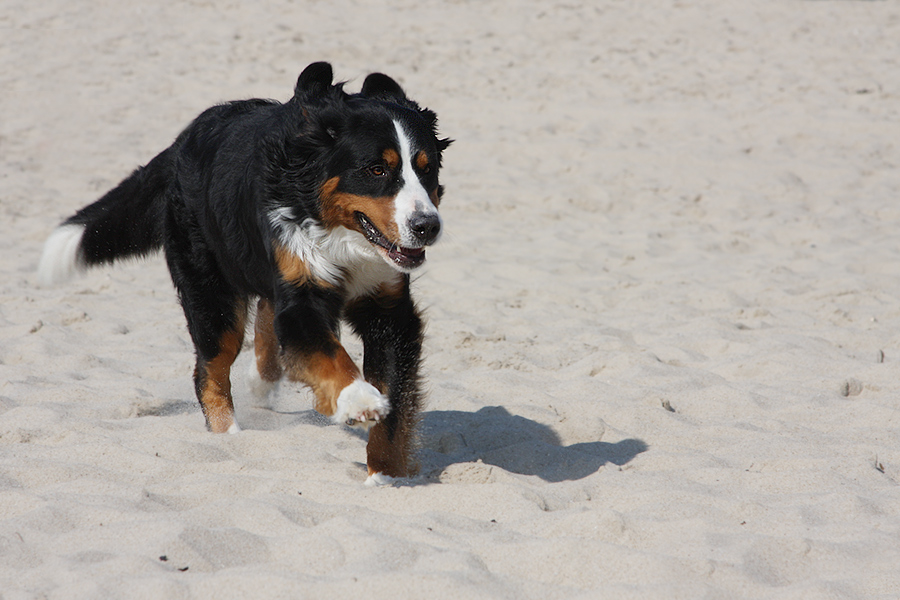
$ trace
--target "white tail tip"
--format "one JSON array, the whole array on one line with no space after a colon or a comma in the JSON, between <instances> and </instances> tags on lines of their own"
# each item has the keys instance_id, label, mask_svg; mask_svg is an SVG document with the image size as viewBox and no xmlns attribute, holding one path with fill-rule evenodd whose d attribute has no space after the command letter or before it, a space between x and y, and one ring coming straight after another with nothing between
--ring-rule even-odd
<instances>
[{"instance_id":1,"label":"white tail tip","mask_svg":"<svg viewBox=\"0 0 900 600\"><path fill-rule=\"evenodd\" d=\"M82 225L71 224L60 226L54 230L45 243L42 256L38 268L38 280L40 284L46 286L67 280L77 273L84 271L86 267L80 255L80 245L86 228Z\"/></svg>"}]
</instances>

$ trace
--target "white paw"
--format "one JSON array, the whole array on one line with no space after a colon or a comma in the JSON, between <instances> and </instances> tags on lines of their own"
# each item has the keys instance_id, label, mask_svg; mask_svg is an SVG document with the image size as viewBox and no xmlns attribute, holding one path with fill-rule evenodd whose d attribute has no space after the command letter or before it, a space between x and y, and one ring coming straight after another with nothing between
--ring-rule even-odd
<instances>
[{"instance_id":1,"label":"white paw","mask_svg":"<svg viewBox=\"0 0 900 600\"><path fill-rule=\"evenodd\" d=\"M248 386L252 394L257 398L261 400L267 399L278 383L265 380L260 376L255 360L251 360L248 372Z\"/></svg>"},{"instance_id":2,"label":"white paw","mask_svg":"<svg viewBox=\"0 0 900 600\"><path fill-rule=\"evenodd\" d=\"M383 487L391 485L397 480L395 478L381 473L375 472L368 476L364 484L366 487Z\"/></svg>"},{"instance_id":3,"label":"white paw","mask_svg":"<svg viewBox=\"0 0 900 600\"><path fill-rule=\"evenodd\" d=\"M227 433L231 434L235 434L241 431L241 429L238 425L236 421L235 420L229 428L228 427Z\"/></svg>"},{"instance_id":4,"label":"white paw","mask_svg":"<svg viewBox=\"0 0 900 600\"><path fill-rule=\"evenodd\" d=\"M369 383L358 379L343 389L338 397L336 411L332 418L335 423L361 427L367 430L376 423L384 418L391 411L388 399Z\"/></svg>"}]
</instances>

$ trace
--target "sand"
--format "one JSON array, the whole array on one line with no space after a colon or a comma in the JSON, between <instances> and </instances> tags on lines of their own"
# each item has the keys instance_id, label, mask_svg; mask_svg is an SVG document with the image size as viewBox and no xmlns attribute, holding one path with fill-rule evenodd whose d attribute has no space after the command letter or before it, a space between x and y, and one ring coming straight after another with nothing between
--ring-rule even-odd
<instances>
[{"instance_id":1,"label":"sand","mask_svg":"<svg viewBox=\"0 0 900 600\"><path fill-rule=\"evenodd\" d=\"M0 595L4 600L90 598L660 598L898 598L900 591L900 4L888 1L711 0L555 3L526 0L121 3L5 0L0 11ZM444 237L413 284L428 318L425 370L429 393L422 429L421 476L395 487L365 488L364 438L315 415L308 392L286 384L266 404L253 401L245 376L251 353L240 355L234 380L240 435L208 434L191 388L192 348L161 257L94 272L67 284L41 288L34 274L43 241L57 223L157 154L201 110L218 101L252 97L288 98L299 70L314 60L328 60L353 91L370 71L386 71L440 116L442 133L457 140L445 155Z\"/></svg>"}]
</instances>

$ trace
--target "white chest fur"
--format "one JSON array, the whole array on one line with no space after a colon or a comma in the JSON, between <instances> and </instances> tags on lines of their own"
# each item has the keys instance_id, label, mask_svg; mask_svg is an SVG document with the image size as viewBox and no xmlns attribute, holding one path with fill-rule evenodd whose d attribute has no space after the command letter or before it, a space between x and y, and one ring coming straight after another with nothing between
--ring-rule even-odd
<instances>
[{"instance_id":1,"label":"white chest fur","mask_svg":"<svg viewBox=\"0 0 900 600\"><path fill-rule=\"evenodd\" d=\"M332 285L342 287L351 299L371 292L383 284L397 281L402 275L382 257L360 233L341 227L328 231L309 218L298 226L285 218L284 209L279 209L270 215L271 221L275 227L280 241L286 249L301 259L309 269L313 277Z\"/></svg>"}]
</instances>

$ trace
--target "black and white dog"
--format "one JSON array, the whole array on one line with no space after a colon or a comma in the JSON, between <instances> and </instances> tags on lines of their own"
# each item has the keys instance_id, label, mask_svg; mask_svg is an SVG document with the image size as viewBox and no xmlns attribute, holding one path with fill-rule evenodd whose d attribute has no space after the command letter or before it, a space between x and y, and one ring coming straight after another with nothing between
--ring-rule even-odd
<instances>
[{"instance_id":1,"label":"black and white dog","mask_svg":"<svg viewBox=\"0 0 900 600\"><path fill-rule=\"evenodd\" d=\"M418 374L423 322L410 295L409 273L424 263L426 247L438 240L443 226L437 209L443 192L438 177L442 153L451 141L437 137L435 113L410 100L394 80L378 72L367 77L359 94L345 94L342 84L334 84L331 65L320 62L307 66L298 79L293 97L285 103L258 99L232 102L207 109L177 137L174 143L93 204L88 205L60 225L47 240L39 268L42 282L58 281L86 268L163 249L196 351L195 388L209 431L236 432L229 371L242 346L249 304L257 300L255 347L259 384L273 383L284 375L309 385L315 393L317 410L339 422L368 428L368 484L379 484L414 473L413 440L421 396ZM344 319L365 344L362 372L339 342L339 322Z\"/></svg>"}]
</instances>

